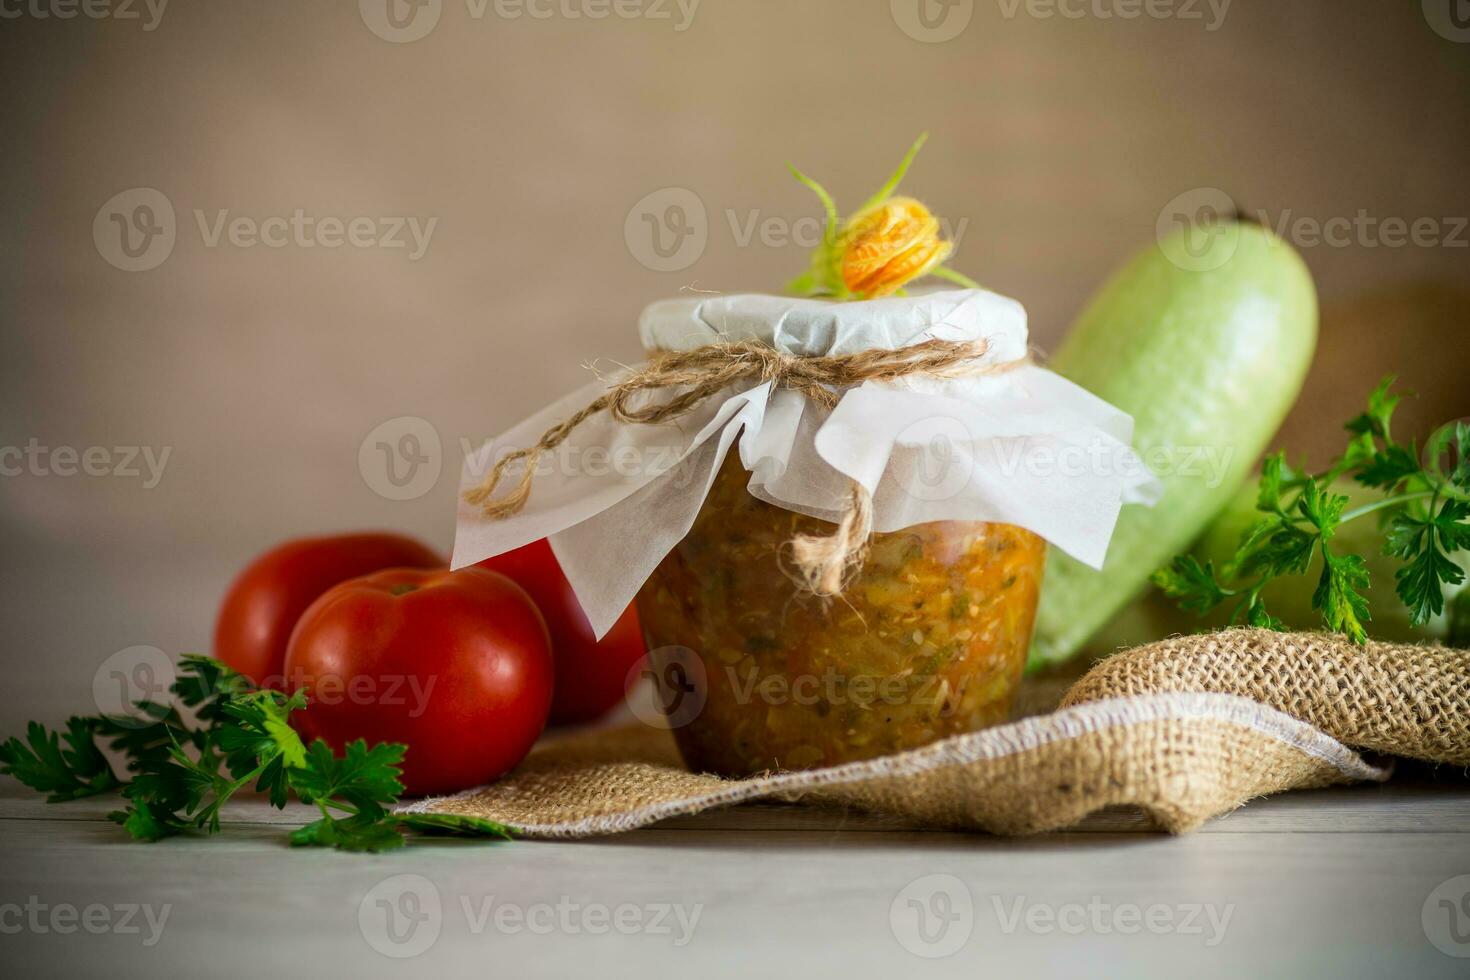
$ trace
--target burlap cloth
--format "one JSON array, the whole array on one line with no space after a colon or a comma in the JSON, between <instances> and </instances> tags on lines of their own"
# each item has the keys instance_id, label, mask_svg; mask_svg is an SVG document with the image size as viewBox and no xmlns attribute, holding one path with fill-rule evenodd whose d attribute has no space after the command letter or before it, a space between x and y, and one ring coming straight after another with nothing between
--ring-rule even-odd
<instances>
[{"instance_id":1,"label":"burlap cloth","mask_svg":"<svg viewBox=\"0 0 1470 980\"><path fill-rule=\"evenodd\" d=\"M1360 648L1336 636L1244 630L1175 638L1125 651L1102 662L1069 688L1056 709L905 753L826 769L775 773L733 781L685 770L668 732L643 725L568 737L539 748L507 779L457 796L423 801L405 808L494 818L532 837L563 838L615 833L647 825L663 818L756 799L777 799L888 812L931 826L1023 834L1066 828L1102 807L1136 806L1162 830L1184 832L1253 798L1287 790L1389 778L1391 761L1366 759L1353 749L1470 767L1470 651L1372 642Z\"/></svg>"}]
</instances>

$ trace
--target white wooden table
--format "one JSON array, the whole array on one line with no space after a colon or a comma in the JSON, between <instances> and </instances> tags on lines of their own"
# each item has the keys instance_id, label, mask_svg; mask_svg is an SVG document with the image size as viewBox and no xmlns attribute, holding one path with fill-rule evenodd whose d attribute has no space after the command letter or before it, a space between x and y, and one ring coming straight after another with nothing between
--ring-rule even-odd
<instances>
[{"instance_id":1,"label":"white wooden table","mask_svg":"<svg viewBox=\"0 0 1470 980\"><path fill-rule=\"evenodd\" d=\"M775 805L750 806L674 820L624 836L577 842L435 840L382 856L287 848L286 829L310 817L302 810L274 811L257 799L230 805L222 836L133 845L105 817L108 798L48 806L8 779L0 787L0 952L8 976L282 976L705 977L1114 976L1449 977L1470 975L1470 876L1470 829L1470 784L1459 771L1406 769L1391 784L1300 793L1258 801L1188 837L1172 838L1144 831L1128 812L1102 814L1077 831L1022 840L924 831L882 817Z\"/></svg>"}]
</instances>

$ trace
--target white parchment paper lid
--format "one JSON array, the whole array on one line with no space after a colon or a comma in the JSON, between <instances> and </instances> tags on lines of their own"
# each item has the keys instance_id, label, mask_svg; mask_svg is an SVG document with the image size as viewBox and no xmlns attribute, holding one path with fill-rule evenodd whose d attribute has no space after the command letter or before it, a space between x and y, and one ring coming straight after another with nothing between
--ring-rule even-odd
<instances>
[{"instance_id":1,"label":"white parchment paper lid","mask_svg":"<svg viewBox=\"0 0 1470 980\"><path fill-rule=\"evenodd\" d=\"M1026 356L1027 324L1025 309L1016 301L987 290L929 291L912 296L853 302L837 302L760 294L709 295L697 294L654 302L643 311L638 325L645 349L687 350L721 341L757 340L798 355L815 356L855 353L867 349L898 349L926 339L973 341L984 337L992 346L986 361L1010 361Z\"/></svg>"},{"instance_id":2,"label":"white parchment paper lid","mask_svg":"<svg viewBox=\"0 0 1470 980\"><path fill-rule=\"evenodd\" d=\"M579 425L538 472L526 507L508 518L491 520L460 498L453 566L461 567L547 537L598 636L610 628L660 561L688 532L727 453L736 448L752 494L783 509L833 521L855 481L868 488L874 503L874 529L883 533L931 521L964 520L1014 524L1033 531L1087 564L1100 568L1119 510L1125 502L1148 502L1158 485L1130 448L1133 419L1075 385L1025 359L1028 342L1025 311L1018 302L984 290L964 289L847 303L752 294L694 294L651 304L640 317L640 336L648 349L689 349L724 341L759 340L798 355L846 354L874 348L897 349L926 340L987 341L989 348L973 376L941 379L913 376L849 388L831 411L815 405L798 392L754 380L725 389L675 421L654 425L623 424L600 412ZM620 369L558 400L467 457L461 487L474 488L501 454L528 446L627 375ZM1084 460L1070 471L1057 461ZM931 479L937 461L944 480Z\"/></svg>"}]
</instances>

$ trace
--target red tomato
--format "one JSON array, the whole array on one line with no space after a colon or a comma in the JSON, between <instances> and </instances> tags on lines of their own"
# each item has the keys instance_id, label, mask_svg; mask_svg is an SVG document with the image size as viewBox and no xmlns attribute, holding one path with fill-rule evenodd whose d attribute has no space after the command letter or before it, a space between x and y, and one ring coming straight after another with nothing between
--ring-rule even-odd
<instances>
[{"instance_id":1,"label":"red tomato","mask_svg":"<svg viewBox=\"0 0 1470 980\"><path fill-rule=\"evenodd\" d=\"M213 655L259 685L279 689L288 640L300 616L314 600L338 583L383 569L396 567L437 568L446 564L440 556L412 538L386 533L362 533L290 540L259 556L237 577L224 598L215 627Z\"/></svg>"},{"instance_id":2,"label":"red tomato","mask_svg":"<svg viewBox=\"0 0 1470 980\"><path fill-rule=\"evenodd\" d=\"M555 686L550 720L554 725L590 721L606 713L624 697L627 676L646 651L635 607L630 605L600 642L596 639L589 622L545 538L518 549L481 561L479 566L503 573L523 587L536 603L547 620L555 663Z\"/></svg>"},{"instance_id":3,"label":"red tomato","mask_svg":"<svg viewBox=\"0 0 1470 980\"><path fill-rule=\"evenodd\" d=\"M285 667L288 684L307 687L311 703L292 722L306 740L321 737L337 751L356 739L405 743L404 780L409 796L442 793L479 785L508 772L525 756L545 726L552 695L553 672L549 638L542 616L524 591L503 576L477 567L454 572L392 569L340 584L320 597L302 616L290 640Z\"/></svg>"}]
</instances>

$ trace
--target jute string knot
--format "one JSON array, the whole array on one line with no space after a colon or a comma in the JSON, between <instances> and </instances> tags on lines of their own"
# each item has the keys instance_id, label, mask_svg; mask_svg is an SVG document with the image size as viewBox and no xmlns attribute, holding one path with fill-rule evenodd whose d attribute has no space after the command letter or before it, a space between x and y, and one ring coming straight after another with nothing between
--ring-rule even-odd
<instances>
[{"instance_id":1,"label":"jute string knot","mask_svg":"<svg viewBox=\"0 0 1470 980\"><path fill-rule=\"evenodd\" d=\"M578 412L546 430L535 445L510 452L498 460L478 487L464 493L465 500L491 519L502 519L520 511L527 503L540 457L560 445L585 419L605 410L619 423L658 424L682 418L707 399L733 385L752 381L797 391L824 409L834 408L843 390L866 381L888 381L915 375L946 378L1010 369L1023 361L983 367L979 362L989 349L987 341L948 341L933 339L898 349L866 350L850 354L813 356L794 355L757 341L725 342L682 351L659 350L643 365ZM799 534L791 542L798 578L807 590L822 597L840 594L850 573L862 565L872 529L872 499L867 489L854 480L835 532L829 536ZM525 466L515 486L500 498L494 496L508 468L524 460ZM678 390L664 400L643 399L644 393Z\"/></svg>"}]
</instances>

